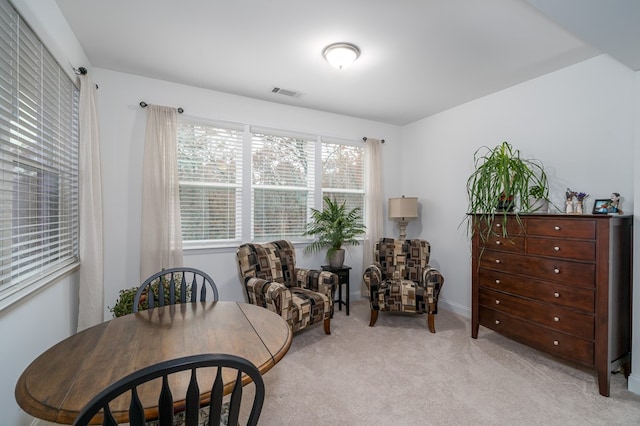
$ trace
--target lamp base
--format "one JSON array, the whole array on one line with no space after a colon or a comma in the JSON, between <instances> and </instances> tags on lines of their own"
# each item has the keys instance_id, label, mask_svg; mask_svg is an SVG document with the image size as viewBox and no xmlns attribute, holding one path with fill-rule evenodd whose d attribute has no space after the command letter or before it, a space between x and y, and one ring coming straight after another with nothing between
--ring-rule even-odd
<instances>
[{"instance_id":1,"label":"lamp base","mask_svg":"<svg viewBox=\"0 0 640 426\"><path fill-rule=\"evenodd\" d=\"M398 221L399 225L400 233L399 239L402 240L406 240L406 228L408 224L408 221Z\"/></svg>"}]
</instances>

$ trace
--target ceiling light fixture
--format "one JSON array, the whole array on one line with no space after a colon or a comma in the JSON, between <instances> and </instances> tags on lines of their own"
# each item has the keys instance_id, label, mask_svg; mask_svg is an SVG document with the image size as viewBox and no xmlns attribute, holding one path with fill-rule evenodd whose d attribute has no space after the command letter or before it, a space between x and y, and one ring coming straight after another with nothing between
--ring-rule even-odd
<instances>
[{"instance_id":1,"label":"ceiling light fixture","mask_svg":"<svg viewBox=\"0 0 640 426\"><path fill-rule=\"evenodd\" d=\"M341 69L349 67L360 55L360 50L356 45L349 43L341 42L339 43L334 43L329 45L323 49L322 54L329 64L336 68Z\"/></svg>"}]
</instances>

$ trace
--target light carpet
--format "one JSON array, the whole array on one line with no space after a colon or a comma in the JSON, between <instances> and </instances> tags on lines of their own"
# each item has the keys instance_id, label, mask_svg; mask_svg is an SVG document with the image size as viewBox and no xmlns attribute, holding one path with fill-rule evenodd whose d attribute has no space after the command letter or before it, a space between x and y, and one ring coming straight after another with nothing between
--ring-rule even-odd
<instances>
[{"instance_id":1,"label":"light carpet","mask_svg":"<svg viewBox=\"0 0 640 426\"><path fill-rule=\"evenodd\" d=\"M470 337L470 320L441 309L436 318L436 334L429 333L425 315L380 312L376 327L369 327L369 306L367 300L352 302L350 316L345 316L345 310L336 311L331 323L332 335L325 335L321 326L312 327L294 336L291 348L282 360L264 376L267 395L259 424L263 426L278 425L583 425L640 425L640 396L628 391L624 374L613 374L611 382L611 397L599 396L595 372L573 366L505 338L482 326L477 340Z\"/></svg>"}]
</instances>

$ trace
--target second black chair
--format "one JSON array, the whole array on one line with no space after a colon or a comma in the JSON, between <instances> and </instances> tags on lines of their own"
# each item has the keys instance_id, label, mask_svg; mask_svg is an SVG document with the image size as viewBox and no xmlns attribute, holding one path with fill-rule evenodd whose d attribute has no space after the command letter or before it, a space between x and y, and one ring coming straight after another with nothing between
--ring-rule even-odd
<instances>
[{"instance_id":1,"label":"second black chair","mask_svg":"<svg viewBox=\"0 0 640 426\"><path fill-rule=\"evenodd\" d=\"M202 271L195 268L185 267L177 267L160 271L147 278L139 288L134 298L133 312L138 312L140 304L143 301L149 308L153 308L157 305L162 306L169 304L192 302L196 302L198 299L197 295L200 294L199 301L204 302L207 298L207 288L211 288L212 294L210 300L214 301L218 300L218 292L214 281L209 275Z\"/></svg>"},{"instance_id":2,"label":"second black chair","mask_svg":"<svg viewBox=\"0 0 640 426\"><path fill-rule=\"evenodd\" d=\"M128 415L130 426L145 425L145 410L138 394L138 388L145 383L162 378L161 390L158 399L158 422L160 426L174 425L174 396L170 384L174 381L167 378L173 374L190 370L191 374L186 395L176 395L176 400L185 399L185 426L197 426L199 421L201 394L198 383L199 374L195 372L210 367L218 367L211 388L206 387L210 392L208 425L219 425L223 408L224 385L222 375L223 369L237 370L229 402L228 425L238 425L243 391L242 379L243 373L251 379L255 385L255 393L246 425L256 425L264 403L265 389L260 372L250 361L234 355L226 354L202 354L165 361L142 369L130 374L109 386L97 395L83 408L73 424L79 426L85 426L97 415L102 417L102 426L114 426L118 425L110 407L111 401L130 392Z\"/></svg>"}]
</instances>

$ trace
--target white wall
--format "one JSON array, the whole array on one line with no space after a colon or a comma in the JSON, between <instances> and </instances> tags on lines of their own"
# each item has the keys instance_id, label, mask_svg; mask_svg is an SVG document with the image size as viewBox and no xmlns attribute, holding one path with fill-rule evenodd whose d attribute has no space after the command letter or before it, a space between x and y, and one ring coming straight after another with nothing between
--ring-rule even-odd
<instances>
[{"instance_id":1,"label":"white wall","mask_svg":"<svg viewBox=\"0 0 640 426\"><path fill-rule=\"evenodd\" d=\"M632 324L632 373L627 384L630 391L640 394L640 202L636 202L634 210L634 232L635 236L634 255L634 283L633 300L634 312ZM635 73L635 140L634 163L635 167L634 172L634 182L640 182L640 71ZM634 190L636 199L640 200L640 184L636 184Z\"/></svg>"},{"instance_id":2,"label":"white wall","mask_svg":"<svg viewBox=\"0 0 640 426\"><path fill-rule=\"evenodd\" d=\"M140 216L141 212L141 174L146 112L138 103L143 100L149 103L185 108L185 116L208 120L219 120L360 140L365 136L388 140L382 149L386 152L398 149L400 129L396 126L283 105L96 68L91 76L99 86L98 98L102 155L105 211L105 301L108 306L113 306L119 289L139 285ZM223 249L185 251L185 264L203 269L215 280L222 300L244 300L244 294L237 272L234 247ZM361 246L349 248L345 262L353 267L351 294L359 294L359 277L361 276L362 250ZM317 267L324 263L322 256L307 256L297 249L298 263L302 266ZM396 162L388 162L383 173L389 176L386 186L393 186L399 179L396 174L386 171ZM398 153L388 152L391 159ZM105 314L108 319L110 315L105 306Z\"/></svg>"}]
</instances>

